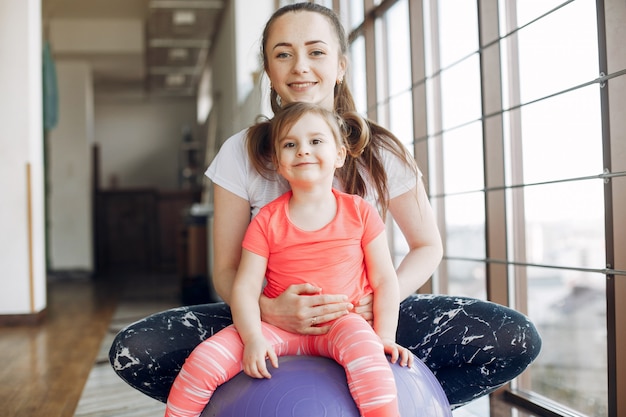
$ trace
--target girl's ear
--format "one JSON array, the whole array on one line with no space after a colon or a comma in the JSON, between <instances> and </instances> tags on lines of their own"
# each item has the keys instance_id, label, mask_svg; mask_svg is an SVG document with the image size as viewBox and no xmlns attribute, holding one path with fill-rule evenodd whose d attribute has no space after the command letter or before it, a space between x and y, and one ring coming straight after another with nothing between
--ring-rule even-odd
<instances>
[{"instance_id":1,"label":"girl's ear","mask_svg":"<svg viewBox=\"0 0 626 417\"><path fill-rule=\"evenodd\" d=\"M347 152L345 146L341 146L338 151L335 166L335 168L339 168L343 166L344 165Z\"/></svg>"}]
</instances>

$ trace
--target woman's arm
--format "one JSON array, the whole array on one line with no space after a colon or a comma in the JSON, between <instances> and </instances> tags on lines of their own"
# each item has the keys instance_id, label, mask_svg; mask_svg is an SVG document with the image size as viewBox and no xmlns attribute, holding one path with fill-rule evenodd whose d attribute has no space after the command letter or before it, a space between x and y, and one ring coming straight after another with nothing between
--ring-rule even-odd
<instances>
[{"instance_id":1,"label":"woman's arm","mask_svg":"<svg viewBox=\"0 0 626 417\"><path fill-rule=\"evenodd\" d=\"M409 247L409 251L396 270L400 289L400 298L403 299L414 293L426 282L439 265L443 254L442 242L434 214L421 179L419 179L415 188L389 201L389 211L402 233Z\"/></svg>"},{"instance_id":2,"label":"woman's arm","mask_svg":"<svg viewBox=\"0 0 626 417\"><path fill-rule=\"evenodd\" d=\"M214 256L213 275L213 284L217 294L230 306L232 288L236 273L240 262L243 238L250 221L250 205L248 201L219 186L214 183L214 191L213 252Z\"/></svg>"},{"instance_id":3,"label":"woman's arm","mask_svg":"<svg viewBox=\"0 0 626 417\"><path fill-rule=\"evenodd\" d=\"M347 300L346 295L335 295L327 294L319 295L320 289L310 284L293 285L276 298L269 298L262 295L259 301L263 321L267 322L288 331L305 334L322 334L328 330L328 326L313 326L313 324L323 324L347 314L353 307ZM241 257L241 246L245 233L250 221L250 205L248 201L217 185L214 185L214 222L213 226L214 248L213 283L217 293L226 303L230 304L232 287Z\"/></svg>"},{"instance_id":4,"label":"woman's arm","mask_svg":"<svg viewBox=\"0 0 626 417\"><path fill-rule=\"evenodd\" d=\"M396 270L399 286L399 292L401 300L416 292L429 278L438 266L441 260L443 252L441 239L432 208L425 191L423 184L420 179L416 187L394 198L389 201L389 211L401 230L409 247L409 251ZM371 323L373 318L372 303L372 297L368 296L362 299L354 311L362 316Z\"/></svg>"}]
</instances>

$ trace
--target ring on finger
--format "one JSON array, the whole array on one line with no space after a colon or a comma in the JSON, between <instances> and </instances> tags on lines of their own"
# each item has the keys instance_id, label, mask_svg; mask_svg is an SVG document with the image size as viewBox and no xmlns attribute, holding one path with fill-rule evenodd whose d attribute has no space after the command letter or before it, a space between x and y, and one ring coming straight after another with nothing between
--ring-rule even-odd
<instances>
[{"instance_id":1,"label":"ring on finger","mask_svg":"<svg viewBox=\"0 0 626 417\"><path fill-rule=\"evenodd\" d=\"M311 326L314 326L317 322L317 318L315 315L311 320Z\"/></svg>"}]
</instances>

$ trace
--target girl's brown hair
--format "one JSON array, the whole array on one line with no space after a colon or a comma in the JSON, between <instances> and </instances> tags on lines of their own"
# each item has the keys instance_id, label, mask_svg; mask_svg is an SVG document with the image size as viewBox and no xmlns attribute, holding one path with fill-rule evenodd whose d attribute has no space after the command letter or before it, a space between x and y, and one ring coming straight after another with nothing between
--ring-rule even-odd
<instances>
[{"instance_id":1,"label":"girl's brown hair","mask_svg":"<svg viewBox=\"0 0 626 417\"><path fill-rule=\"evenodd\" d=\"M349 151L348 146L345 140L345 125L342 119L337 116L334 112L316 104L305 102L295 102L287 105L282 108L279 114L272 119L268 121L270 126L269 131L271 139L272 149L272 159L274 167L278 167L279 151L279 143L288 133L295 123L299 120L306 114L313 114L318 116L324 121L331 131L337 148L344 147Z\"/></svg>"},{"instance_id":2,"label":"girl's brown hair","mask_svg":"<svg viewBox=\"0 0 626 417\"><path fill-rule=\"evenodd\" d=\"M346 112L343 117L339 117L336 113L317 104L305 102L294 102L284 106L274 118L262 121L250 128L254 135L269 137L270 151L273 169L278 165L278 144L283 137L300 118L306 114L312 113L321 117L330 129L338 147L342 146L346 148L346 153L353 158L358 158L370 139L370 133L367 121L355 112ZM347 141L348 136L353 135L358 135L357 140Z\"/></svg>"},{"instance_id":3,"label":"girl's brown hair","mask_svg":"<svg viewBox=\"0 0 626 417\"><path fill-rule=\"evenodd\" d=\"M348 150L345 165L335 172L345 192L365 197L367 190L366 181L370 180L377 194L377 201L384 217L387 211L389 198L388 181L382 158L382 150L389 151L417 173L415 161L400 141L388 130L372 121L364 119L357 113L353 97L346 82L336 83L334 95L334 111L344 120L346 127L346 146ZM340 58L347 59L348 46L346 34L339 18L332 10L318 4L309 2L303 2L285 6L277 10L269 19L263 32L261 47L264 67L267 73L268 61L265 49L268 37L275 20L290 12L314 12L326 17L334 30L339 44ZM247 136L248 153L252 164L261 175L267 176L274 171L272 160L273 156L269 122L261 122L249 129ZM275 115L281 113L281 103L276 91L272 89L270 95L271 107ZM363 170L368 174L363 177Z\"/></svg>"}]
</instances>

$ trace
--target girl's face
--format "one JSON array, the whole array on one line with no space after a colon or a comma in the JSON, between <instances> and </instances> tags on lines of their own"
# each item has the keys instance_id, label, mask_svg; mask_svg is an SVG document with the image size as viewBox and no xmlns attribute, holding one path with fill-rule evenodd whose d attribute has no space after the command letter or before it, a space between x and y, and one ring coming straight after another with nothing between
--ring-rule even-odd
<instances>
[{"instance_id":1,"label":"girl's face","mask_svg":"<svg viewBox=\"0 0 626 417\"><path fill-rule=\"evenodd\" d=\"M307 186L324 184L331 187L335 170L343 165L346 154L345 146L338 146L337 142L330 127L322 116L312 113L306 113L295 122L286 132L282 132L276 144L278 164L278 171L292 186L296 185Z\"/></svg>"},{"instance_id":2,"label":"girl's face","mask_svg":"<svg viewBox=\"0 0 626 417\"><path fill-rule=\"evenodd\" d=\"M337 38L332 26L326 17L314 12L302 11L300 12L290 12L276 19L269 31L265 47L267 63L266 71L273 87L282 100L283 105L292 102L309 102L318 104L330 110L334 109L334 89L338 80L342 80L345 73L346 63L345 58L340 58L340 52Z\"/></svg>"}]
</instances>

